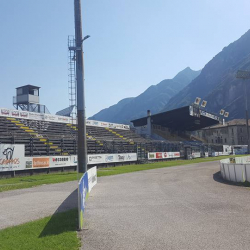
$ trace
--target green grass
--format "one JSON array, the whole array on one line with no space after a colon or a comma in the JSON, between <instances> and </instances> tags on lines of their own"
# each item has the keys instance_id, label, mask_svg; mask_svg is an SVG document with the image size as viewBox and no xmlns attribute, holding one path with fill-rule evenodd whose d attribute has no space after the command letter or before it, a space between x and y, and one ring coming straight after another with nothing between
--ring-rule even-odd
<instances>
[{"instance_id":1,"label":"green grass","mask_svg":"<svg viewBox=\"0 0 250 250\"><path fill-rule=\"evenodd\" d=\"M236 157L234 156L221 156L217 157L199 158L196 159L190 160L176 160L168 161L154 162L146 164L130 165L113 167L103 168L98 170L97 175L98 177L105 176L115 175L133 172L145 170L161 168L170 167L174 166L191 164L205 162L216 161L227 158L232 157Z\"/></svg>"},{"instance_id":2,"label":"green grass","mask_svg":"<svg viewBox=\"0 0 250 250\"><path fill-rule=\"evenodd\" d=\"M67 173L58 173L44 174L29 176L19 177L4 179L0 179L0 192L11 190L19 189L28 188L40 185L46 184L59 183L77 180L77 176L76 172L69 172Z\"/></svg>"},{"instance_id":3,"label":"green grass","mask_svg":"<svg viewBox=\"0 0 250 250\"><path fill-rule=\"evenodd\" d=\"M29 176L19 177L4 179L0 179L0 192L11 190L27 188L33 187L45 184L61 183L71 181L77 180L77 176L76 172L69 172L67 173L56 173L44 174ZM154 162L146 164L130 165L121 166L104 168L98 170L98 177L103 176L115 175L120 174L152 169L182 165L197 163L202 162L214 161L226 158L229 156L221 156L219 157L199 158L192 160L176 160L160 162ZM230 156L233 157L235 156Z\"/></svg>"},{"instance_id":4,"label":"green grass","mask_svg":"<svg viewBox=\"0 0 250 250\"><path fill-rule=\"evenodd\" d=\"M18 226L8 228L0 231L0 249L3 250L78 250L80 246L80 241L77 237L77 218L78 214L76 209L61 213L59 213L49 217L20 225Z\"/></svg>"}]
</instances>

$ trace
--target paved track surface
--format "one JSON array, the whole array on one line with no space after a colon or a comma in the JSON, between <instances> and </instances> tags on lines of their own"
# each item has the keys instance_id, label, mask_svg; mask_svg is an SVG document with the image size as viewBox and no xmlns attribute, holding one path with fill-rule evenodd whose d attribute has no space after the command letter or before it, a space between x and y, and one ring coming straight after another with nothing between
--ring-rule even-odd
<instances>
[{"instance_id":1,"label":"paved track surface","mask_svg":"<svg viewBox=\"0 0 250 250\"><path fill-rule=\"evenodd\" d=\"M85 215L86 229L82 233L82 250L150 250L154 249L161 250L179 249L202 250L216 250L220 249L231 250L239 249L243 250L250 249L250 192L249 188L240 187L220 182L219 174L214 174L220 170L218 162L205 163L159 169L107 177L98 179L98 185L94 187L87 202L87 206Z\"/></svg>"},{"instance_id":2,"label":"paved track surface","mask_svg":"<svg viewBox=\"0 0 250 250\"><path fill-rule=\"evenodd\" d=\"M32 188L3 192L0 193L0 230L7 227L21 224L30 221L46 217L58 212L66 211L66 210L77 207L77 192L75 191L77 187L77 182L69 182L57 184L45 185Z\"/></svg>"}]
</instances>

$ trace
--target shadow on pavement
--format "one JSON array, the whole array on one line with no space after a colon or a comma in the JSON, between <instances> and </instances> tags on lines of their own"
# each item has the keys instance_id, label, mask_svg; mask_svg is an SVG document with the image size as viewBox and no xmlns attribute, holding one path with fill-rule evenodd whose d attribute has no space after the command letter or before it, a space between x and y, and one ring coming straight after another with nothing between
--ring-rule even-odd
<instances>
[{"instance_id":1,"label":"shadow on pavement","mask_svg":"<svg viewBox=\"0 0 250 250\"><path fill-rule=\"evenodd\" d=\"M44 237L51 235L56 235L69 231L76 231L77 225L78 212L77 211L77 204L78 200L77 198L78 190L76 189L68 196L58 208L52 216L48 223L46 225L41 233L40 232L39 238ZM67 213L62 213L65 212L68 211Z\"/></svg>"},{"instance_id":2,"label":"shadow on pavement","mask_svg":"<svg viewBox=\"0 0 250 250\"><path fill-rule=\"evenodd\" d=\"M226 181L222 178L221 173L220 171L217 172L213 174L213 179L218 182L226 184L230 184L226 182L228 181Z\"/></svg>"},{"instance_id":3,"label":"shadow on pavement","mask_svg":"<svg viewBox=\"0 0 250 250\"><path fill-rule=\"evenodd\" d=\"M213 179L218 182L229 185L235 186L250 187L250 183L246 182L244 183L238 182L228 181L223 179L220 171L217 172L213 174Z\"/></svg>"}]
</instances>

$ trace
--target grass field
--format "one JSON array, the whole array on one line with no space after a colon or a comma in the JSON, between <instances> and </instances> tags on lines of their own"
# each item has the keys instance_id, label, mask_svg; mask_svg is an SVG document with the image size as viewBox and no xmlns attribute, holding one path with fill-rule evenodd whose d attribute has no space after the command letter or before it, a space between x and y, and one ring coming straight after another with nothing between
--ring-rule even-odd
<instances>
[{"instance_id":1,"label":"grass field","mask_svg":"<svg viewBox=\"0 0 250 250\"><path fill-rule=\"evenodd\" d=\"M36 175L31 176L19 177L4 179L0 179L0 192L11 190L26 188L47 184L58 183L77 180L77 176L76 172L69 172L67 173L55 173ZM98 170L98 177L103 176L115 175L120 174L138 171L167 167L197 163L201 162L205 162L218 160L228 158L228 156L223 156L219 157L199 158L192 160L176 160L160 162L155 162L147 164L132 165L128 165L115 167L103 168Z\"/></svg>"},{"instance_id":2,"label":"grass field","mask_svg":"<svg viewBox=\"0 0 250 250\"><path fill-rule=\"evenodd\" d=\"M77 176L76 172L70 172L66 173L57 173L45 174L29 176L19 177L4 179L0 179L0 192L11 190L26 188L28 188L40 185L56 183L60 183L70 181L77 180Z\"/></svg>"},{"instance_id":3,"label":"grass field","mask_svg":"<svg viewBox=\"0 0 250 250\"><path fill-rule=\"evenodd\" d=\"M3 250L78 250L80 246L80 240L77 236L77 218L78 214L76 209L62 213L56 214L52 216L31 222L26 223L18 226L8 228L0 231L0 249Z\"/></svg>"},{"instance_id":4,"label":"grass field","mask_svg":"<svg viewBox=\"0 0 250 250\"><path fill-rule=\"evenodd\" d=\"M98 177L105 176L115 175L120 174L133 172L145 170L161 168L174 166L191 164L204 162L215 161L227 158L230 156L221 156L219 157L199 158L191 160L178 160L166 161L150 163L146 164L130 165L114 167L111 167L99 169L97 173ZM219 168L219 163L218 166Z\"/></svg>"}]
</instances>

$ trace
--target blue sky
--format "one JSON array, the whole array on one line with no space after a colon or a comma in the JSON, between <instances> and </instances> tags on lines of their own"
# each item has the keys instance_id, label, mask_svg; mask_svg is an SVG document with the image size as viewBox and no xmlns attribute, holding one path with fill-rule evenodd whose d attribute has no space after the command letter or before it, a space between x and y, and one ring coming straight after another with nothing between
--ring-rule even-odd
<instances>
[{"instance_id":1,"label":"blue sky","mask_svg":"<svg viewBox=\"0 0 250 250\"><path fill-rule=\"evenodd\" d=\"M84 44L86 106L87 116L91 116L102 109L114 104L123 98L135 96L142 92L151 85L158 84L161 80L174 77L178 72L188 66L195 70L200 69L228 44L236 40L250 28L249 21L250 2L246 0L174 0L82 0L83 28L83 34L92 36ZM41 86L41 103L46 105L52 114L68 105L68 63L67 36L74 34L74 23L73 0L0 0L0 32L1 36L0 57L0 87L0 107L12 108L12 98L15 94L15 88L22 85L31 84Z\"/></svg>"}]
</instances>

